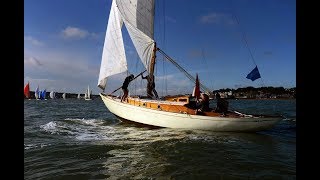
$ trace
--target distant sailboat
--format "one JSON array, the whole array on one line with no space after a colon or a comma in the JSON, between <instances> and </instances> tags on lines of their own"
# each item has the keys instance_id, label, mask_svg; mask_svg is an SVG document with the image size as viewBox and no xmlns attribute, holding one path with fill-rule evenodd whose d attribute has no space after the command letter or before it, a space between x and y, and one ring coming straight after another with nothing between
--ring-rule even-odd
<instances>
[{"instance_id":1,"label":"distant sailboat","mask_svg":"<svg viewBox=\"0 0 320 180\"><path fill-rule=\"evenodd\" d=\"M30 92L29 81L24 88L24 92L25 98L30 99Z\"/></svg>"},{"instance_id":2,"label":"distant sailboat","mask_svg":"<svg viewBox=\"0 0 320 180\"><path fill-rule=\"evenodd\" d=\"M89 86L88 87L88 88L85 94L85 100L92 100L91 97L91 92Z\"/></svg>"},{"instance_id":3,"label":"distant sailboat","mask_svg":"<svg viewBox=\"0 0 320 180\"><path fill-rule=\"evenodd\" d=\"M63 99L66 99L66 93L63 93L62 96Z\"/></svg>"},{"instance_id":4,"label":"distant sailboat","mask_svg":"<svg viewBox=\"0 0 320 180\"><path fill-rule=\"evenodd\" d=\"M46 97L46 89L42 90L44 91L41 91L40 95L40 99L43 100L47 100Z\"/></svg>"},{"instance_id":5,"label":"distant sailboat","mask_svg":"<svg viewBox=\"0 0 320 180\"><path fill-rule=\"evenodd\" d=\"M51 99L55 99L55 92L53 91L51 91L49 96L50 96Z\"/></svg>"},{"instance_id":6,"label":"distant sailboat","mask_svg":"<svg viewBox=\"0 0 320 180\"><path fill-rule=\"evenodd\" d=\"M35 91L35 97L38 101L40 97L39 95L40 91L39 90L39 84Z\"/></svg>"},{"instance_id":7,"label":"distant sailboat","mask_svg":"<svg viewBox=\"0 0 320 180\"><path fill-rule=\"evenodd\" d=\"M77 97L79 99L81 99L80 92Z\"/></svg>"}]
</instances>

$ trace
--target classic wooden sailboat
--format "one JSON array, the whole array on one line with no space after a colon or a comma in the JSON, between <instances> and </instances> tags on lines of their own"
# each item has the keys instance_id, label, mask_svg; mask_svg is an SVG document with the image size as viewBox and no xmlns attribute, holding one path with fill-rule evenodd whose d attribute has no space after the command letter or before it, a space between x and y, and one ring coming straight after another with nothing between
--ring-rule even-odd
<instances>
[{"instance_id":1,"label":"classic wooden sailboat","mask_svg":"<svg viewBox=\"0 0 320 180\"><path fill-rule=\"evenodd\" d=\"M217 131L260 131L270 128L282 118L281 116L261 115L244 114L236 111L230 111L224 116L219 113L212 111L205 112L198 114L193 105L195 102L193 96L177 96L167 97L161 100L159 99L141 98L132 96L123 102L117 97L111 94L100 93L100 96L109 111L122 120L148 125L160 127L194 129ZM167 60L171 62L177 67L191 80L196 83L196 78L193 77L157 46L154 37L154 0L113 0L112 3L107 27L105 41L103 49L98 85L103 90L105 90L107 78L111 76L128 70L121 28L124 23L135 48L150 78L148 78L147 94L152 93L152 89L150 85L154 82L154 73L156 58L156 52L160 52ZM199 82L197 82L199 87L205 92L210 93L209 89Z\"/></svg>"}]
</instances>

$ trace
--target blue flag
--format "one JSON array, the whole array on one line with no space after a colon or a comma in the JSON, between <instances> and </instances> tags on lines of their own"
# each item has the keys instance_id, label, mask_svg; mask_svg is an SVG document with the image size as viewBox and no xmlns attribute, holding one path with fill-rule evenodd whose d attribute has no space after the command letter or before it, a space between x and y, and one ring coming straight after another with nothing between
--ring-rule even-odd
<instances>
[{"instance_id":1,"label":"blue flag","mask_svg":"<svg viewBox=\"0 0 320 180\"><path fill-rule=\"evenodd\" d=\"M257 67L257 65L247 76L247 77L245 78L250 79L253 81L259 78L261 78L259 71Z\"/></svg>"}]
</instances>

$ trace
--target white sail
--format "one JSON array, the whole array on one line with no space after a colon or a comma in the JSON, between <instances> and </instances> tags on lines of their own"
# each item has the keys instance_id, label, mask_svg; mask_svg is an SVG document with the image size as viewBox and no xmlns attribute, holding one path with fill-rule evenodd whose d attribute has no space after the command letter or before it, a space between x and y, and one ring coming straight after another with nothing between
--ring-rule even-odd
<instances>
[{"instance_id":1,"label":"white sail","mask_svg":"<svg viewBox=\"0 0 320 180\"><path fill-rule=\"evenodd\" d=\"M65 99L66 99L66 93L63 93L62 98Z\"/></svg>"},{"instance_id":2,"label":"white sail","mask_svg":"<svg viewBox=\"0 0 320 180\"><path fill-rule=\"evenodd\" d=\"M55 98L55 94L52 90L50 93L50 98L53 99Z\"/></svg>"},{"instance_id":3,"label":"white sail","mask_svg":"<svg viewBox=\"0 0 320 180\"><path fill-rule=\"evenodd\" d=\"M99 87L104 90L106 85L106 80L109 76L123 72L127 70L127 65L124 47L122 34L121 30L123 23L117 7L115 1L113 1L111 7L104 44L101 63L99 76L98 83L98 87Z\"/></svg>"},{"instance_id":4,"label":"white sail","mask_svg":"<svg viewBox=\"0 0 320 180\"><path fill-rule=\"evenodd\" d=\"M88 87L85 93L85 95L84 99L87 100L92 100L91 97L92 92L89 87L89 84Z\"/></svg>"},{"instance_id":5,"label":"white sail","mask_svg":"<svg viewBox=\"0 0 320 180\"><path fill-rule=\"evenodd\" d=\"M77 97L79 100L81 98L80 93L79 93Z\"/></svg>"},{"instance_id":6,"label":"white sail","mask_svg":"<svg viewBox=\"0 0 320 180\"><path fill-rule=\"evenodd\" d=\"M39 86L38 86L35 91L35 98L37 99L41 98L39 96Z\"/></svg>"},{"instance_id":7,"label":"white sail","mask_svg":"<svg viewBox=\"0 0 320 180\"><path fill-rule=\"evenodd\" d=\"M117 6L119 9L122 18L127 28L128 32L140 58L146 69L149 71L149 66L153 51L154 45L154 0L117 0Z\"/></svg>"},{"instance_id":8,"label":"white sail","mask_svg":"<svg viewBox=\"0 0 320 180\"><path fill-rule=\"evenodd\" d=\"M88 85L87 94L87 98L90 99L90 90Z\"/></svg>"}]
</instances>

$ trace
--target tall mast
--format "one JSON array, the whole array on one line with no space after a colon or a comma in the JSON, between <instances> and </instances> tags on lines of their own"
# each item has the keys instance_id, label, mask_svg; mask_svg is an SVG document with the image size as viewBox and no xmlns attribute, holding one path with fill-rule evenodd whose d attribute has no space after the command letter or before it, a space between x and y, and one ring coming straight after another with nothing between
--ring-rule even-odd
<instances>
[{"instance_id":1,"label":"tall mast","mask_svg":"<svg viewBox=\"0 0 320 180\"><path fill-rule=\"evenodd\" d=\"M149 95L153 94L152 93L153 88L152 85L154 81L154 69L155 65L156 53L157 48L156 46L156 42L154 42L154 46L153 53L150 64L149 71L149 78L146 80L148 80L147 87L147 94Z\"/></svg>"}]
</instances>

